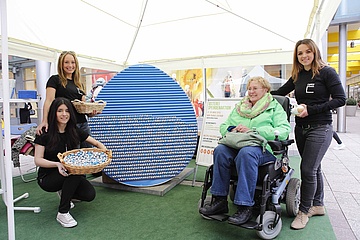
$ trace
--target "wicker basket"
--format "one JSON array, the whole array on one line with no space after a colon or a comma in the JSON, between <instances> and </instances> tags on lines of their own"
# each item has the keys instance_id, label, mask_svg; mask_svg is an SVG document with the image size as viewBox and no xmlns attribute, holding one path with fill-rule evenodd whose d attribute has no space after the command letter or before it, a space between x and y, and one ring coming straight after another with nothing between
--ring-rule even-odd
<instances>
[{"instance_id":1,"label":"wicker basket","mask_svg":"<svg viewBox=\"0 0 360 240\"><path fill-rule=\"evenodd\" d=\"M105 108L106 104L106 102L101 100L94 102L84 102L77 99L76 99L72 101L72 103L77 111L78 113L85 114L89 114L93 112L93 110L100 112Z\"/></svg>"},{"instance_id":2,"label":"wicker basket","mask_svg":"<svg viewBox=\"0 0 360 240\"><path fill-rule=\"evenodd\" d=\"M111 150L104 150L96 148L83 148L81 149L76 149L72 150L62 153L58 153L57 157L59 158L61 163L64 165L67 170L69 174L79 175L80 174L90 174L99 172L103 170L106 166L110 164L112 158L112 154ZM105 162L99 164L82 166L70 164L70 163L66 161L66 157L71 154L75 154L80 151L87 152L102 152L106 154L107 158Z\"/></svg>"}]
</instances>

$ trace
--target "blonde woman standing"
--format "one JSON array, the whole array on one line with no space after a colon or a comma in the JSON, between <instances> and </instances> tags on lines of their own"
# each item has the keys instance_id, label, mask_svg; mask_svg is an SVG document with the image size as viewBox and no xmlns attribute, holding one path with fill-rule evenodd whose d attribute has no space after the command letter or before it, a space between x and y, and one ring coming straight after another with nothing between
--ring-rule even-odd
<instances>
[{"instance_id":1,"label":"blonde woman standing","mask_svg":"<svg viewBox=\"0 0 360 240\"><path fill-rule=\"evenodd\" d=\"M38 125L37 130L37 134L41 134L44 130L46 132L48 128L48 121L47 123L49 109L51 104L55 98L59 97L63 97L68 99L71 101L77 99L81 101L85 101L85 97L86 95L83 86L80 81L80 76L79 63L75 52L71 51L63 51L60 55L58 59L58 74L51 76L48 81L46 85L46 98L44 103L43 112L43 118L41 124ZM88 125L87 118L86 114L81 114L76 111L74 107L73 107L76 117L77 127L85 131L91 135L90 129ZM81 147L90 147L92 146L84 142L81 145ZM99 113L95 111L87 116L91 117Z\"/></svg>"}]
</instances>

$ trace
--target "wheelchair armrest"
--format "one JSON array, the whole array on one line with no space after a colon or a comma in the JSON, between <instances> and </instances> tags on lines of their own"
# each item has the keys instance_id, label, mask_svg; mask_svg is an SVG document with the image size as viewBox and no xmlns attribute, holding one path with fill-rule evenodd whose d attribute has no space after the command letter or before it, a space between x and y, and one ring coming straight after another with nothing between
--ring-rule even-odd
<instances>
[{"instance_id":1,"label":"wheelchair armrest","mask_svg":"<svg viewBox=\"0 0 360 240\"><path fill-rule=\"evenodd\" d=\"M284 146L288 146L292 144L293 142L294 144L294 139L286 139L288 140L283 140L282 142Z\"/></svg>"},{"instance_id":2,"label":"wheelchair armrest","mask_svg":"<svg viewBox=\"0 0 360 240\"><path fill-rule=\"evenodd\" d=\"M274 140L270 140L269 142L268 140L268 143L273 151L280 151L284 149L284 147L281 141Z\"/></svg>"},{"instance_id":3,"label":"wheelchair armrest","mask_svg":"<svg viewBox=\"0 0 360 240\"><path fill-rule=\"evenodd\" d=\"M273 151L275 152L279 152L283 150L285 150L285 148L295 142L294 141L293 139L289 139L287 140L269 140L268 143Z\"/></svg>"}]
</instances>

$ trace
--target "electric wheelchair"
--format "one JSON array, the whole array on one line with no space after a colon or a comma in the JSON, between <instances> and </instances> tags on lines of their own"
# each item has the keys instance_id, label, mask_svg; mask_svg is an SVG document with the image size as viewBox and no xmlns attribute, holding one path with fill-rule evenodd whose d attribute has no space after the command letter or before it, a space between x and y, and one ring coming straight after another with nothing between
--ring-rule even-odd
<instances>
[{"instance_id":1,"label":"electric wheelchair","mask_svg":"<svg viewBox=\"0 0 360 240\"><path fill-rule=\"evenodd\" d=\"M289 165L288 148L294 142L293 138L282 141L277 138L279 133L275 133L275 139L267 142L271 147L276 158L276 162L269 162L259 167L258 175L254 199L255 203L254 208L253 215L258 213L256 220L251 220L239 226L241 227L256 230L259 237L263 239L272 239L278 236L282 227L281 213L282 213L281 203L286 203L286 211L289 217L293 217L297 215L300 199L300 179L296 178L292 178L294 171ZM212 198L213 197L206 195L212 184L213 166L210 166L206 171L201 198L199 202L199 208L211 204ZM232 201L234 200L235 192L237 185L237 173L235 167L232 170L232 176L230 181L229 196ZM273 96L283 107L287 114L290 121L290 102L287 97L279 96ZM203 218L224 221L229 217L227 214L215 215L205 215L200 213Z\"/></svg>"}]
</instances>

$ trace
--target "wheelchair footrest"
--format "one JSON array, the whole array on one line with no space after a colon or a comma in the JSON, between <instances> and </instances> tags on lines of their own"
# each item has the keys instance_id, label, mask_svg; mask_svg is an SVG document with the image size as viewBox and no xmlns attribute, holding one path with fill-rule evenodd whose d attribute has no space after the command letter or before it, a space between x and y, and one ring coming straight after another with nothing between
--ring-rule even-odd
<instances>
[{"instance_id":1,"label":"wheelchair footrest","mask_svg":"<svg viewBox=\"0 0 360 240\"><path fill-rule=\"evenodd\" d=\"M258 230L260 228L258 223L255 221L250 220L250 221L247 222L241 225L237 225L239 226L247 229L253 229Z\"/></svg>"},{"instance_id":2,"label":"wheelchair footrest","mask_svg":"<svg viewBox=\"0 0 360 240\"><path fill-rule=\"evenodd\" d=\"M210 218L214 220L221 221L221 222L226 221L229 217L229 215L223 214L219 214L217 215L205 215L205 216Z\"/></svg>"}]
</instances>

